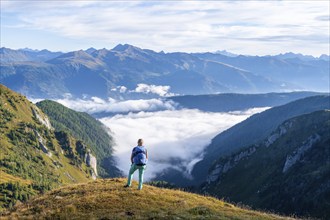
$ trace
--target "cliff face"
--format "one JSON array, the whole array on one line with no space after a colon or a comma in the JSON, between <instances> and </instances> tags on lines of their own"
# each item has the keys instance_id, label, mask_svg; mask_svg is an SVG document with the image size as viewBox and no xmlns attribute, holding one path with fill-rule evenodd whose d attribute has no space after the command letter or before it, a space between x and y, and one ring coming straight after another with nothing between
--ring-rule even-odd
<instances>
[{"instance_id":1,"label":"cliff face","mask_svg":"<svg viewBox=\"0 0 330 220\"><path fill-rule=\"evenodd\" d=\"M218 197L224 197L236 202L241 202L256 208L262 208L288 214L295 214L301 216L310 216L326 219L326 216L330 216L330 197L326 196L330 193L330 114L330 110L323 110L300 116L288 120L283 123L264 140L257 144L251 146L232 155L218 159L209 171L207 180L201 187L201 191L205 193L209 193Z\"/></svg>"}]
</instances>

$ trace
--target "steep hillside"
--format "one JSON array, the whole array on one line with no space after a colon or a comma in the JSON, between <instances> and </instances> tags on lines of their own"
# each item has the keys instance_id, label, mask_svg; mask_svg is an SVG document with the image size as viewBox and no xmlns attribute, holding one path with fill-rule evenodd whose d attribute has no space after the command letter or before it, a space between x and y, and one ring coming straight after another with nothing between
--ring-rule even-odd
<instances>
[{"instance_id":1,"label":"steep hillside","mask_svg":"<svg viewBox=\"0 0 330 220\"><path fill-rule=\"evenodd\" d=\"M17 218L58 219L219 219L223 220L230 219L252 219L256 219L260 220L265 219L273 220L278 219L292 219L270 214L262 213L249 210L245 210L219 200L213 198L184 192L176 190L162 189L146 185L142 191L137 191L135 187L127 189L122 186L126 183L124 179L108 179L106 180L99 180L85 184L77 184L51 191L39 197L34 198L27 203L16 207L9 213L3 216L4 219ZM136 186L137 182L133 182L133 186Z\"/></svg>"},{"instance_id":2,"label":"steep hillside","mask_svg":"<svg viewBox=\"0 0 330 220\"><path fill-rule=\"evenodd\" d=\"M257 208L261 208L287 214L292 213L302 216L311 216L325 219L329 219L330 215L330 110L323 110L300 116L290 119L281 124L276 130L258 145L253 145L230 156L220 158L213 166L210 170L207 181L203 186L202 191L222 198L224 197L236 202L240 202Z\"/></svg>"},{"instance_id":3,"label":"steep hillside","mask_svg":"<svg viewBox=\"0 0 330 220\"><path fill-rule=\"evenodd\" d=\"M192 172L196 184L201 183L206 177L206 172L218 157L229 155L247 146L258 143L264 139L283 122L288 119L297 116L319 110L330 109L330 98L327 94L322 96L315 96L302 99L280 106L275 107L255 115L219 134L213 138L211 144L206 148L204 159L196 164Z\"/></svg>"},{"instance_id":4,"label":"steep hillside","mask_svg":"<svg viewBox=\"0 0 330 220\"><path fill-rule=\"evenodd\" d=\"M202 95L195 95L177 96L169 97L168 99L180 104L179 105L184 108L197 109L204 111L215 112L223 112L243 110L250 108L261 107L271 107L285 104L295 100L311 96L319 95L319 93L311 92L293 92L289 93L277 93L255 94L224 94Z\"/></svg>"},{"instance_id":5,"label":"steep hillside","mask_svg":"<svg viewBox=\"0 0 330 220\"><path fill-rule=\"evenodd\" d=\"M94 156L88 152L90 148L81 141L64 132L55 132L46 115L37 107L30 102L24 97L10 90L4 86L0 84L0 114L1 116L0 125L0 209L13 206L18 200L23 201L36 194L66 184L89 181L95 178L96 169L92 166L91 159ZM84 151L78 147L84 146Z\"/></svg>"},{"instance_id":6,"label":"steep hillside","mask_svg":"<svg viewBox=\"0 0 330 220\"><path fill-rule=\"evenodd\" d=\"M113 151L112 147L114 143L112 136L110 134L110 130L106 127L103 124L86 113L78 112L72 110L54 101L47 100L45 101L41 101L36 104L49 118L51 123L56 131L65 131L69 133L73 136L85 142L92 150L97 158L98 174L103 177L115 177L120 175L120 171L115 167L114 160L112 156Z\"/></svg>"}]
</instances>

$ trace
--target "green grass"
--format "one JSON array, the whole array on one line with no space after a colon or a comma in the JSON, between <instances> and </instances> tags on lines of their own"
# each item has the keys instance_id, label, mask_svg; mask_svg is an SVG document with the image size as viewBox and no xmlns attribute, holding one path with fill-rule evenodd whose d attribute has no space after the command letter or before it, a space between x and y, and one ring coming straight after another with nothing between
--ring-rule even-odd
<instances>
[{"instance_id":1,"label":"green grass","mask_svg":"<svg viewBox=\"0 0 330 220\"><path fill-rule=\"evenodd\" d=\"M62 154L62 147L56 138L53 130L48 128L40 122L32 113L34 108L42 118L46 117L40 110L23 96L14 92L0 84L0 212L5 208L13 206L18 201L25 201L32 196L38 193L61 186L72 183L85 182L91 179L90 172L90 168L80 159L75 150L76 139L70 136L70 148L73 148L74 157L69 157L65 154ZM52 154L51 158L45 154L41 149L36 133L42 137L44 143Z\"/></svg>"},{"instance_id":2,"label":"green grass","mask_svg":"<svg viewBox=\"0 0 330 220\"><path fill-rule=\"evenodd\" d=\"M0 184L4 183L15 182L19 182L25 185L29 185L33 182L30 180L22 179L22 178L8 174L3 171L0 168Z\"/></svg>"},{"instance_id":3,"label":"green grass","mask_svg":"<svg viewBox=\"0 0 330 220\"><path fill-rule=\"evenodd\" d=\"M2 218L6 219L17 218L54 219L225 219L245 219L255 220L268 219L293 219L272 214L243 209L214 198L185 192L178 190L165 189L147 185L141 191L137 190L137 183L133 182L132 188L124 188L127 179L103 179L85 183L71 185L54 190L30 200L26 203L17 206L3 214Z\"/></svg>"}]
</instances>

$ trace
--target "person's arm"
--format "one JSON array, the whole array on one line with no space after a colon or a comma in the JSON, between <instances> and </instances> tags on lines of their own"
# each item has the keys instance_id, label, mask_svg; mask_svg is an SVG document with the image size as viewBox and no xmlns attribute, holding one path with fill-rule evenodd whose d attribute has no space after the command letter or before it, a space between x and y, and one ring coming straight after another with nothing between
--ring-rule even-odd
<instances>
[{"instance_id":1,"label":"person's arm","mask_svg":"<svg viewBox=\"0 0 330 220\"><path fill-rule=\"evenodd\" d=\"M146 159L148 159L148 151L146 149Z\"/></svg>"},{"instance_id":2,"label":"person's arm","mask_svg":"<svg viewBox=\"0 0 330 220\"><path fill-rule=\"evenodd\" d=\"M131 162L133 165L133 153L131 153Z\"/></svg>"}]
</instances>

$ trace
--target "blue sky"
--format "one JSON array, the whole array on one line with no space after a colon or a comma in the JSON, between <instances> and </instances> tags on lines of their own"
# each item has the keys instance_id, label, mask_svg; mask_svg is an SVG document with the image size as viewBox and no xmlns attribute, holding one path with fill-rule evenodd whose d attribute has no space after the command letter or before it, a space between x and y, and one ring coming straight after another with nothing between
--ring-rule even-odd
<instances>
[{"instance_id":1,"label":"blue sky","mask_svg":"<svg viewBox=\"0 0 330 220\"><path fill-rule=\"evenodd\" d=\"M48 49L54 51L68 51L86 49L90 47L110 49L120 43L127 43L143 48L168 52L180 51L185 52L199 52L223 50L227 50L234 53L256 55L277 54L291 51L297 53L310 54L316 56L323 54L329 54L329 1L203 1L63 1L12 1L1 0L1 47L17 48Z\"/></svg>"}]
</instances>

